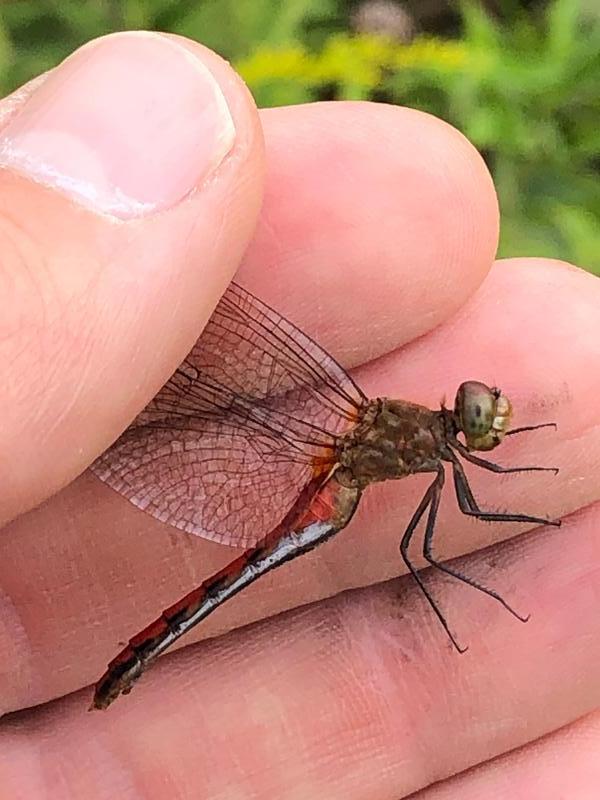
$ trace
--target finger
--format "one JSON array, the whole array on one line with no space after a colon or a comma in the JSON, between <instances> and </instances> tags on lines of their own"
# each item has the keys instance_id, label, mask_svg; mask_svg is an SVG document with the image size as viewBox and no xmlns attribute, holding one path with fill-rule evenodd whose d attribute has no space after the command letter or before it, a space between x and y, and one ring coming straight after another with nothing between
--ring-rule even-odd
<instances>
[{"instance_id":1,"label":"finger","mask_svg":"<svg viewBox=\"0 0 600 800\"><path fill-rule=\"evenodd\" d=\"M349 367L385 353L431 329L454 313L480 284L491 267L497 247L498 211L494 188L482 157L458 131L436 118L416 111L383 104L334 102L261 111L267 149L267 178L264 204L258 226L239 273L239 281L309 333Z\"/></svg>"},{"instance_id":2,"label":"finger","mask_svg":"<svg viewBox=\"0 0 600 800\"><path fill-rule=\"evenodd\" d=\"M1 521L23 511L73 478L116 436L173 371L194 342L233 273L254 227L262 190L262 143L256 111L246 90L225 62L199 45L154 34L128 32L93 41L7 102L0 134L0 242L2 252L0 304L0 365L3 378L0 388L0 449L3 454Z\"/></svg>"},{"instance_id":3,"label":"finger","mask_svg":"<svg viewBox=\"0 0 600 800\"><path fill-rule=\"evenodd\" d=\"M467 800L478 800L482 797L542 797L546 800L562 800L567 797L580 798L593 798L600 783L600 761L597 756L600 749L600 712L596 712L533 743L414 795L412 800L453 800L457 797Z\"/></svg>"},{"instance_id":4,"label":"finger","mask_svg":"<svg viewBox=\"0 0 600 800\"><path fill-rule=\"evenodd\" d=\"M557 421L560 429L515 437L500 449L504 463L533 463L561 466L560 476L535 473L501 477L472 470L472 484L482 505L553 516L598 498L597 476L600 465L600 430L597 404L588 401L598 395L600 377L588 364L598 363L600 284L585 274L553 262L501 262L460 318L432 332L433 346L416 344L362 371L371 390L379 383L405 397L433 403L465 377L494 378L516 399L517 423ZM13 523L0 539L0 586L4 596L2 662L5 707L16 708L49 699L94 680L122 642L157 616L158 612L233 558L235 551L176 532L143 514L88 474L40 508ZM354 522L328 546L265 578L227 604L184 639L189 642L348 588L383 580L403 571L397 545L409 517L425 490L425 476L372 487L366 492ZM456 509L451 484L447 486L434 544L438 557L457 554L520 531L519 526L470 524ZM491 376L477 352L504 358ZM517 593L510 601L526 614L528 609ZM516 335L507 335L505 318L514 320ZM503 303L494 302L501 291ZM574 358L572 342L578 342Z\"/></svg>"},{"instance_id":5,"label":"finger","mask_svg":"<svg viewBox=\"0 0 600 800\"><path fill-rule=\"evenodd\" d=\"M157 773L178 787L182 798L231 796L278 797L377 798L394 800L535 739L589 712L600 702L597 665L600 654L600 632L597 623L600 576L597 538L600 504L570 519L563 530L527 535L500 550L496 548L464 559L460 566L469 573L489 568L489 560L499 560L493 571L523 587L534 617L524 626L485 600L474 604L469 591L452 591L452 613L471 633L471 652L460 656L439 638L421 597L409 578L344 594L161 659L126 698L122 698L106 712L83 713L90 691L6 721L0 751L7 754L2 785L24 786L32 758L43 760L40 772L51 783L60 768L61 788L83 780L100 794L125 774L141 794L149 792ZM436 596L450 594L443 581L431 574L429 583ZM78 763L69 758L74 740L80 746Z\"/></svg>"},{"instance_id":6,"label":"finger","mask_svg":"<svg viewBox=\"0 0 600 800\"><path fill-rule=\"evenodd\" d=\"M537 465L561 469L557 477L551 472L496 476L475 468L468 469L471 485L482 506L491 510L514 510L553 519L599 499L596 476L600 465L600 410L591 399L600 389L600 373L589 366L600 363L599 318L600 285L594 277L563 263L537 259L511 259L498 262L489 277L469 303L446 324L394 354L369 364L360 371L361 384L370 396L402 395L430 406L443 397L451 406L456 388L462 381L475 378L500 387L513 402L515 426L554 422L558 431L548 429L512 437L490 455L492 460L511 466ZM477 520L465 519L454 502L446 510L437 541L439 550L449 557L479 547L520 531L514 524L481 525ZM378 502L393 503L395 508L410 508L415 502L414 483L404 482L383 485ZM385 536L389 528L385 521L376 534ZM362 504L366 506L373 500L368 494Z\"/></svg>"}]
</instances>

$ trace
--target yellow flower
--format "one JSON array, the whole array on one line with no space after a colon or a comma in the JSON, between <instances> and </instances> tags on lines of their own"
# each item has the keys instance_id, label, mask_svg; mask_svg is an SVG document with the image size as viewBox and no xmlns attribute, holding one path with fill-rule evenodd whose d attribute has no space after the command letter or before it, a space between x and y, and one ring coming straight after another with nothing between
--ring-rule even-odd
<instances>
[{"instance_id":1,"label":"yellow flower","mask_svg":"<svg viewBox=\"0 0 600 800\"><path fill-rule=\"evenodd\" d=\"M297 82L303 85L316 85L337 82L371 88L377 87L384 71L421 70L436 70L445 72L475 69L479 71L486 65L480 54L471 53L462 42L425 37L419 38L408 44L402 44L392 39L378 35L360 35L338 34L329 37L320 53L311 53L300 45L276 47L260 47L250 56L235 65L239 73L250 86L280 80Z\"/></svg>"}]
</instances>

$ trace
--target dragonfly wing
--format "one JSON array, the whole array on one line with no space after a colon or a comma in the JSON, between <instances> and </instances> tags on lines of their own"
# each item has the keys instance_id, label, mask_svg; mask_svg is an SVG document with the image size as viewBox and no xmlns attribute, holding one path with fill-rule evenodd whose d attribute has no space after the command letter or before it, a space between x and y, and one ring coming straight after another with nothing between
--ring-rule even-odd
<instances>
[{"instance_id":1,"label":"dragonfly wing","mask_svg":"<svg viewBox=\"0 0 600 800\"><path fill-rule=\"evenodd\" d=\"M175 527L224 544L243 547L250 547L277 525L313 475L311 463L290 461L285 451L279 455L272 448L272 443L259 435L249 437L244 430L221 424L208 423L202 433L193 430L144 427L127 431L116 444L91 466L96 475L142 510Z\"/></svg>"},{"instance_id":2,"label":"dragonfly wing","mask_svg":"<svg viewBox=\"0 0 600 800\"><path fill-rule=\"evenodd\" d=\"M91 466L96 475L144 511L173 526L232 546L251 546L279 523L313 475L332 467L337 436L355 425L363 406L364 396L340 365L305 334L241 287L231 284L195 346L177 371L113 446Z\"/></svg>"}]
</instances>

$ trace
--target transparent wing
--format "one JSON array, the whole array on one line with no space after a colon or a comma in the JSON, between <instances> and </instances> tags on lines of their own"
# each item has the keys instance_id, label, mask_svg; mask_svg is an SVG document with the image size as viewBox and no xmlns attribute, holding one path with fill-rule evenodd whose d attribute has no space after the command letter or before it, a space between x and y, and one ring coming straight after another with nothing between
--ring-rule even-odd
<instances>
[{"instance_id":1,"label":"transparent wing","mask_svg":"<svg viewBox=\"0 0 600 800\"><path fill-rule=\"evenodd\" d=\"M280 522L315 472L327 470L333 463L337 436L357 424L366 398L337 362L286 319L236 284L230 285L198 341L179 369L112 447L91 466L96 475L144 511L176 527L229 545L251 546Z\"/></svg>"}]
</instances>

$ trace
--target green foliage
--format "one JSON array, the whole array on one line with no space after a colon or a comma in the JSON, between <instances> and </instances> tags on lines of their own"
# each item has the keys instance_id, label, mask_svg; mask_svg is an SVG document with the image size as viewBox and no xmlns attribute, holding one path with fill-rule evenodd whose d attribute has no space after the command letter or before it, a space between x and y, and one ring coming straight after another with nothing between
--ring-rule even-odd
<instances>
[{"instance_id":1,"label":"green foliage","mask_svg":"<svg viewBox=\"0 0 600 800\"><path fill-rule=\"evenodd\" d=\"M600 191L598 183L600 110L600 14L590 2L585 13L577 0L550 0L543 13L523 12L517 2L504 24L493 19L478 3L463 6L461 38L445 39L422 35L406 45L383 37L349 34L348 3L341 0L77 0L23 0L2 5L0 13L0 72L4 93L59 61L80 44L103 33L121 29L144 28L173 31L199 40L231 60L251 87L259 105L278 105L327 98L384 100L420 108L448 120L467 135L485 156L493 173L502 207L501 255L548 255L570 260L600 274Z\"/></svg>"},{"instance_id":2,"label":"green foliage","mask_svg":"<svg viewBox=\"0 0 600 800\"><path fill-rule=\"evenodd\" d=\"M425 110L451 122L467 136L484 155L494 175L502 210L500 255L534 255L558 257L578 263L600 274L600 192L597 175L600 152L600 18L580 15L574 0L557 0L541 22L524 15L515 18L510 26L500 27L478 5L464 7L462 39L453 41L421 37L406 46L387 39L334 33L317 52L298 43L285 47L258 46L250 57L236 63L262 105L276 105L289 89L296 102L317 99L325 86L337 98L368 99L375 97Z\"/></svg>"}]
</instances>

